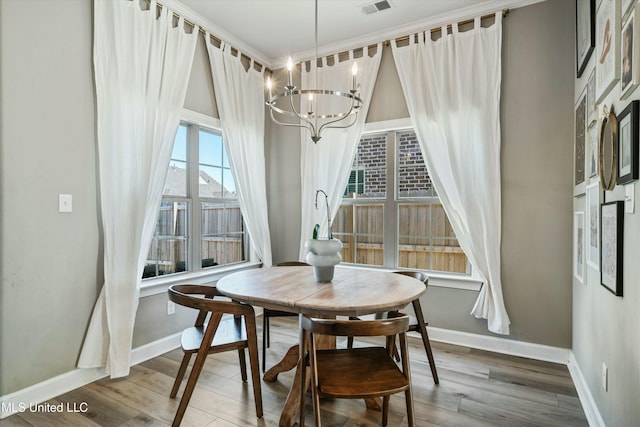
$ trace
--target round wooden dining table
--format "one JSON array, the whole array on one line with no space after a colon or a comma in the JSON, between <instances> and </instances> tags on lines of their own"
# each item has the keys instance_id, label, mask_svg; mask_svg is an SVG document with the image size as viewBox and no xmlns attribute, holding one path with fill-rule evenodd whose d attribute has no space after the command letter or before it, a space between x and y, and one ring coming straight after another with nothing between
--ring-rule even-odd
<instances>
[{"instance_id":1,"label":"round wooden dining table","mask_svg":"<svg viewBox=\"0 0 640 427\"><path fill-rule=\"evenodd\" d=\"M252 305L272 309L304 314L310 316L332 317L341 316L358 316L402 309L408 304L421 296L426 289L423 283L414 278L389 272L343 267L337 267L332 282L315 282L312 266L284 266L247 270L230 274L219 280L216 285L219 291L229 297ZM298 408L301 383L299 376L296 374L281 414L279 426L286 427L294 425ZM275 381L279 372L292 369L299 364L299 348L295 344L284 356L280 362L266 372L264 377L264 381ZM335 347L335 340L317 344L318 346Z\"/></svg>"}]
</instances>

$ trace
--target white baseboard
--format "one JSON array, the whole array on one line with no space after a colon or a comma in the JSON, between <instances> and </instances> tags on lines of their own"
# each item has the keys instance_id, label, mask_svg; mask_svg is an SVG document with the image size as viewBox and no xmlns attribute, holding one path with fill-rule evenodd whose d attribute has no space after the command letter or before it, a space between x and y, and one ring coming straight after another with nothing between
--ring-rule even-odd
<instances>
[{"instance_id":1,"label":"white baseboard","mask_svg":"<svg viewBox=\"0 0 640 427\"><path fill-rule=\"evenodd\" d=\"M104 368L90 368L88 369L76 369L7 395L0 397L0 420L13 414L27 410L31 406L48 400L108 376ZM145 345L132 349L131 360L132 366L170 351L180 346L180 332Z\"/></svg>"},{"instance_id":2,"label":"white baseboard","mask_svg":"<svg viewBox=\"0 0 640 427\"><path fill-rule=\"evenodd\" d=\"M438 328L429 326L427 327L430 340L440 342L463 346L500 353L563 364L568 365L570 354L570 349L556 347L513 340L499 337L482 335Z\"/></svg>"},{"instance_id":3,"label":"white baseboard","mask_svg":"<svg viewBox=\"0 0 640 427\"><path fill-rule=\"evenodd\" d=\"M581 403L590 427L607 427L598 409L592 394L584 377L573 352L571 352L568 364L567 365L578 394Z\"/></svg>"}]
</instances>

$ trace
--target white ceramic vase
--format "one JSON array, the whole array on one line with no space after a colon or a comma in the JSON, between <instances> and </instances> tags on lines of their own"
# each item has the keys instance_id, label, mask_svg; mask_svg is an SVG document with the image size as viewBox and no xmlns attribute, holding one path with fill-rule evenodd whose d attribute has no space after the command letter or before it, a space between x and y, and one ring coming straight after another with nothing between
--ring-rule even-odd
<instances>
[{"instance_id":1,"label":"white ceramic vase","mask_svg":"<svg viewBox=\"0 0 640 427\"><path fill-rule=\"evenodd\" d=\"M342 242L338 239L310 239L305 242L305 248L308 252L306 256L306 262L314 267L314 272L315 280L319 282L330 282L333 278L335 265L341 262L341 256Z\"/></svg>"}]
</instances>

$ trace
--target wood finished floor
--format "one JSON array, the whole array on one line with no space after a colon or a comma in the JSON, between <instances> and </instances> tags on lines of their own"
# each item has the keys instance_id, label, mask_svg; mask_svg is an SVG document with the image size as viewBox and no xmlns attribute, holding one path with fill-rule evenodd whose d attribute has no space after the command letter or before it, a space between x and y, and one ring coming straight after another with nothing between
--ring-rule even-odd
<instances>
[{"instance_id":1,"label":"wood finished floor","mask_svg":"<svg viewBox=\"0 0 640 427\"><path fill-rule=\"evenodd\" d=\"M440 384L434 385L421 341L417 338L410 338L410 353L416 421L417 426L588 426L585 416L566 366L432 342ZM86 402L87 412L42 413L26 411L0 421L0 426L103 426L107 427L170 426L182 392L174 400L168 397L183 352L175 350L133 367L128 378L113 380L103 379L50 400L51 405L63 403L64 407L79 408ZM262 383L264 418L256 419L250 383L241 383L236 351L209 357L181 425L217 427L277 426L280 412L293 377L293 372L281 374L275 383ZM323 426L360 427L380 425L380 412L367 409L361 400L321 400ZM297 320L293 318L271 319L271 347L267 351L268 367L278 361L287 349L297 341ZM388 426L407 426L403 394L392 396ZM313 425L312 408L308 397L306 409L306 424Z\"/></svg>"}]
</instances>

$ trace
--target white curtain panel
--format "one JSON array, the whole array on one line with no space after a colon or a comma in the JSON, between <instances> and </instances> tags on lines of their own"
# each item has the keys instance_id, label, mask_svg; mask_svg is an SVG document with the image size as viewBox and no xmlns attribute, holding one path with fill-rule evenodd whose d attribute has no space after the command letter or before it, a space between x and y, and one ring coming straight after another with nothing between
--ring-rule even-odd
<instances>
[{"instance_id":1,"label":"white curtain panel","mask_svg":"<svg viewBox=\"0 0 640 427\"><path fill-rule=\"evenodd\" d=\"M476 18L472 30L460 33L456 24L452 24L452 34L447 34L446 27L442 28L443 37L434 41L420 33L417 44L412 36L409 46L399 47L393 41L392 46L394 58L409 111L431 178L462 248L468 256L473 267L484 276L484 283L472 312L475 317L488 319L488 329L494 333L509 334L510 321L504 305L500 272L501 217L500 162L500 101L502 14L496 12L494 24L487 28L480 28L480 18Z\"/></svg>"},{"instance_id":2,"label":"white curtain panel","mask_svg":"<svg viewBox=\"0 0 640 427\"><path fill-rule=\"evenodd\" d=\"M320 237L326 237L328 227L324 196L319 195L317 210L314 205L317 190L324 190L329 195L329 206L333 220L342 199L358 144L363 130L378 72L382 53L382 43L375 46L375 53L370 56L369 49L365 47L362 57L354 59L352 50L349 59L338 63L338 57L334 54L334 65L327 65L326 57L322 67L317 67L317 89L347 90L352 87L352 69L354 61L358 66L357 81L360 86L359 94L364 103L353 126L342 129L327 129L323 132L322 137L315 145L311 139L307 130L301 130L301 175L302 189L300 259L305 259L304 242L312 237L314 225L321 224ZM303 88L314 88L316 80L316 66L306 71L303 64L301 80ZM335 103L322 103L318 108L321 112L330 110ZM323 97L319 102L325 101Z\"/></svg>"},{"instance_id":3,"label":"white curtain panel","mask_svg":"<svg viewBox=\"0 0 640 427\"><path fill-rule=\"evenodd\" d=\"M94 60L97 106L97 134L101 204L104 238L104 284L94 310L78 364L80 368L105 367L112 378L125 376L129 373L132 338L143 267L156 223L164 183L188 83L198 32L197 26L190 34L185 32L182 18L173 26L173 13L164 7L156 19L156 1L150 1L149 10L141 10L138 1L115 0L111 1L95 0L94 5Z\"/></svg>"},{"instance_id":4,"label":"white curtain panel","mask_svg":"<svg viewBox=\"0 0 640 427\"><path fill-rule=\"evenodd\" d=\"M264 135L265 106L264 101L264 73L255 69L252 61L246 70L241 60L241 52L234 56L231 51L231 46L222 43L219 49L211 44L209 34L206 37L217 104L218 104L224 144L229 156L231 168L237 188L239 201L244 220L254 248L266 268L272 266L272 258L267 206L265 176Z\"/></svg>"}]
</instances>

